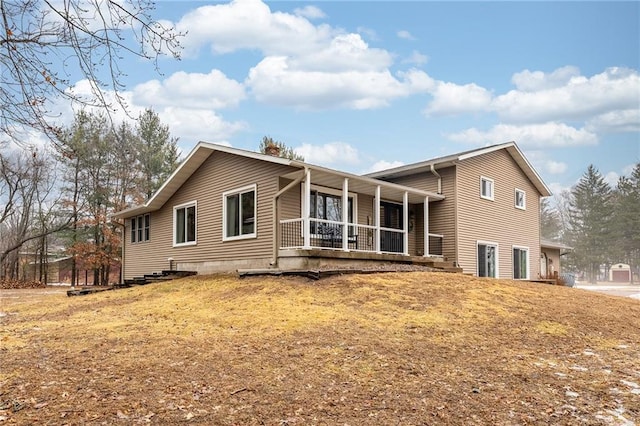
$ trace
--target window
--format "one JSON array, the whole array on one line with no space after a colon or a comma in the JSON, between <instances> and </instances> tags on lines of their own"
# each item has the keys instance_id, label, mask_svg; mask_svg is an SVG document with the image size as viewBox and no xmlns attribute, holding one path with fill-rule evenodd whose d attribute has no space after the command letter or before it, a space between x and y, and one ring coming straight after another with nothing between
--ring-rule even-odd
<instances>
[{"instance_id":1,"label":"window","mask_svg":"<svg viewBox=\"0 0 640 426\"><path fill-rule=\"evenodd\" d=\"M477 277L489 277L498 278L498 262L497 260L498 248L497 244L491 243L477 242Z\"/></svg>"},{"instance_id":2,"label":"window","mask_svg":"<svg viewBox=\"0 0 640 426\"><path fill-rule=\"evenodd\" d=\"M513 247L513 279L529 279L528 268L528 256L529 252L528 248L522 247Z\"/></svg>"},{"instance_id":3,"label":"window","mask_svg":"<svg viewBox=\"0 0 640 426\"><path fill-rule=\"evenodd\" d=\"M515 207L524 210L526 209L526 198L525 191L519 189L515 189Z\"/></svg>"},{"instance_id":4,"label":"window","mask_svg":"<svg viewBox=\"0 0 640 426\"><path fill-rule=\"evenodd\" d=\"M130 222L131 224L131 243L147 241L150 239L150 214L145 214L132 218Z\"/></svg>"},{"instance_id":5,"label":"window","mask_svg":"<svg viewBox=\"0 0 640 426\"><path fill-rule=\"evenodd\" d=\"M326 188L318 187L314 185L310 193L310 218L321 219L336 222L342 222L342 191ZM335 224L329 224L313 221L311 223L311 234L318 235L333 231L337 232L339 225ZM357 217L356 203L357 199L355 194L349 192L348 199L348 215L347 219L349 223L354 223L354 218ZM355 227L349 227L349 237L356 234Z\"/></svg>"},{"instance_id":6,"label":"window","mask_svg":"<svg viewBox=\"0 0 640 426\"><path fill-rule=\"evenodd\" d=\"M256 185L242 188L237 190L225 192L223 195L223 231L223 240L229 240L247 238L256 238Z\"/></svg>"},{"instance_id":7,"label":"window","mask_svg":"<svg viewBox=\"0 0 640 426\"><path fill-rule=\"evenodd\" d=\"M174 245L191 245L196 244L196 208L197 206L196 201L177 206L174 207Z\"/></svg>"},{"instance_id":8,"label":"window","mask_svg":"<svg viewBox=\"0 0 640 426\"><path fill-rule=\"evenodd\" d=\"M492 179L480 176L480 194L481 198L490 200L494 200L494 182Z\"/></svg>"}]
</instances>

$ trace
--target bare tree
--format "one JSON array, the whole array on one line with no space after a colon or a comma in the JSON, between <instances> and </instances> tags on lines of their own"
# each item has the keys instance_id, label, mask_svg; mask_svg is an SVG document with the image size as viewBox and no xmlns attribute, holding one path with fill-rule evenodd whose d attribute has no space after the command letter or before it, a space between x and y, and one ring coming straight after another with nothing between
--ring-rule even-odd
<instances>
[{"instance_id":1,"label":"bare tree","mask_svg":"<svg viewBox=\"0 0 640 426\"><path fill-rule=\"evenodd\" d=\"M40 155L34 150L30 155L25 152L15 152L11 155L0 156L0 203L4 204L2 216L0 222L0 278L7 277L14 279L20 278L20 265L19 250L29 242L39 240L66 227L67 223L65 219L55 214L55 209L51 208L56 202L50 199L54 183L54 177L51 172L53 168L49 161L47 156ZM37 261L36 257L30 256L30 260Z\"/></svg>"},{"instance_id":2,"label":"bare tree","mask_svg":"<svg viewBox=\"0 0 640 426\"><path fill-rule=\"evenodd\" d=\"M181 35L152 18L153 2L149 0L1 0L0 5L0 76L0 133L19 142L19 133L25 128L42 132L54 140L60 131L55 122L56 115L51 111L49 101L58 98L82 105L89 105L107 109L113 106L104 95L104 89L113 91L119 104L125 106L119 91L123 88L122 79L124 75L118 63L126 54L153 60L156 68L159 56L167 54L178 58L180 50L179 39ZM84 96L71 88L72 80L86 79L90 88L90 96Z\"/></svg>"}]
</instances>

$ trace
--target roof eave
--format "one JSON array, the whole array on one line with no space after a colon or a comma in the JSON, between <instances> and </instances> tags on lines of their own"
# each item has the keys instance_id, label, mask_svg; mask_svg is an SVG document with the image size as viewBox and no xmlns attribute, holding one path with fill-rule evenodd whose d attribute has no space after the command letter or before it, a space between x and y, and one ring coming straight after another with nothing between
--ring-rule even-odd
<instances>
[{"instance_id":1,"label":"roof eave","mask_svg":"<svg viewBox=\"0 0 640 426\"><path fill-rule=\"evenodd\" d=\"M271 162L284 165L289 165L297 167L303 167L304 163L284 158L271 156L268 155L207 142L201 141L200 140L178 167L164 183L145 204L131 207L127 209L112 214L111 217L116 219L129 217L154 211L162 207L169 199L206 160L213 152L218 151Z\"/></svg>"}]
</instances>

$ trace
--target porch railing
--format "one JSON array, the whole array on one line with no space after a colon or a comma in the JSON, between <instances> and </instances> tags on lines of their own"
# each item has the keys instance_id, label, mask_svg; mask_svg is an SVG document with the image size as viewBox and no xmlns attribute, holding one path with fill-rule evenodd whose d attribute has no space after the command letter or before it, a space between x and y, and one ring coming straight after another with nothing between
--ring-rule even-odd
<instances>
[{"instance_id":1,"label":"porch railing","mask_svg":"<svg viewBox=\"0 0 640 426\"><path fill-rule=\"evenodd\" d=\"M347 239L346 243L349 251L376 252L376 227L371 225L356 224L350 223L346 225L347 233L344 232L345 225L341 222L321 219L310 218L310 244L311 248L342 250L344 246L343 234ZM304 249L303 218L281 220L279 225L280 241L280 249ZM404 253L404 231L390 228L380 228L380 253ZM429 255L442 255L443 236L438 234L429 234Z\"/></svg>"}]
</instances>

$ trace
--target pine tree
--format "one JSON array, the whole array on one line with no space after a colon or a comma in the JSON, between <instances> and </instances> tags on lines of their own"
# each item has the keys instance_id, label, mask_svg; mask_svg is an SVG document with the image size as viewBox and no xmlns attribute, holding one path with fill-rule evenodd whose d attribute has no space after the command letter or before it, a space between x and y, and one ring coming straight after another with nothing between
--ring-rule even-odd
<instances>
[{"instance_id":1,"label":"pine tree","mask_svg":"<svg viewBox=\"0 0 640 426\"><path fill-rule=\"evenodd\" d=\"M615 245L622 260L631 265L633 271L640 265L640 163L637 163L628 178L624 176L619 179L615 193L615 200L616 206L614 214L614 224L613 229L616 241Z\"/></svg>"},{"instance_id":2,"label":"pine tree","mask_svg":"<svg viewBox=\"0 0 640 426\"><path fill-rule=\"evenodd\" d=\"M177 146L177 138L171 137L168 126L162 124L157 114L152 109L148 108L140 114L136 128L136 134L138 138L138 158L141 174L140 185L144 194L149 198L154 194L177 167L179 163L179 156Z\"/></svg>"},{"instance_id":3,"label":"pine tree","mask_svg":"<svg viewBox=\"0 0 640 426\"><path fill-rule=\"evenodd\" d=\"M608 261L608 248L611 243L612 231L611 227L612 197L612 190L599 172L594 166L590 165L578 183L572 188L569 209L570 242L574 249L572 255L575 265L586 273L589 282L595 282L601 265Z\"/></svg>"},{"instance_id":4,"label":"pine tree","mask_svg":"<svg viewBox=\"0 0 640 426\"><path fill-rule=\"evenodd\" d=\"M548 198L541 198L540 205L541 236L543 239L551 241L557 241L561 240L563 231L560 216L557 210L550 205Z\"/></svg>"},{"instance_id":5,"label":"pine tree","mask_svg":"<svg viewBox=\"0 0 640 426\"><path fill-rule=\"evenodd\" d=\"M304 157L296 153L293 149L282 142L273 140L272 137L264 136L261 142L260 141L259 151L264 154L269 153L269 150L274 149L278 152L277 156L284 158L295 160L304 161Z\"/></svg>"}]
</instances>

